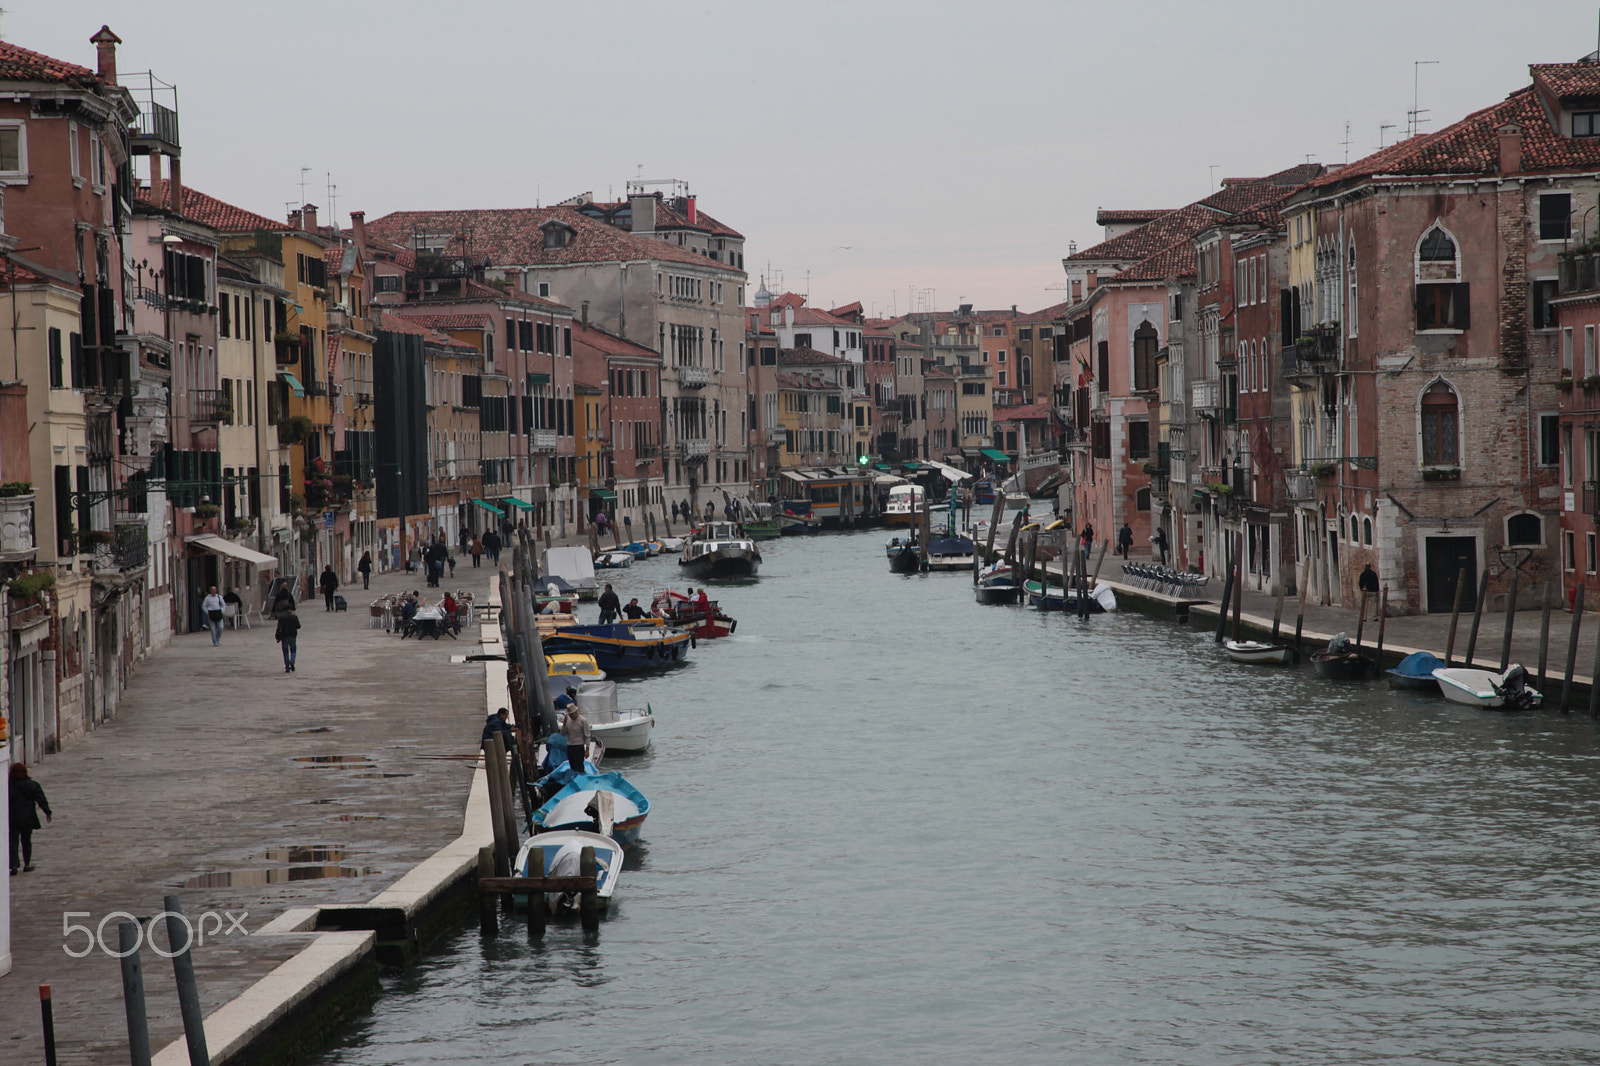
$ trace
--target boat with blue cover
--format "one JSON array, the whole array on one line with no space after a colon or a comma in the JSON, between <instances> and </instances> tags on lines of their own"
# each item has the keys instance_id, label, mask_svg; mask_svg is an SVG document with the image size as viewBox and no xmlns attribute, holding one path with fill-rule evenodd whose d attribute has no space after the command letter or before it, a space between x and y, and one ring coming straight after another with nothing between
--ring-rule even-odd
<instances>
[{"instance_id":1,"label":"boat with blue cover","mask_svg":"<svg viewBox=\"0 0 1600 1066\"><path fill-rule=\"evenodd\" d=\"M593 656L597 665L608 675L649 671L671 666L686 658L693 644L694 636L686 630L660 625L631 625L623 623L563 626L542 639L546 654L578 652Z\"/></svg>"},{"instance_id":2,"label":"boat with blue cover","mask_svg":"<svg viewBox=\"0 0 1600 1066\"><path fill-rule=\"evenodd\" d=\"M1444 661L1428 652L1415 652L1405 657L1393 668L1385 671L1391 689L1440 693L1440 684L1433 672L1447 665Z\"/></svg>"},{"instance_id":3,"label":"boat with blue cover","mask_svg":"<svg viewBox=\"0 0 1600 1066\"><path fill-rule=\"evenodd\" d=\"M623 844L635 843L651 808L648 799L618 772L576 775L539 807L530 818L536 831L577 830L597 831Z\"/></svg>"}]
</instances>

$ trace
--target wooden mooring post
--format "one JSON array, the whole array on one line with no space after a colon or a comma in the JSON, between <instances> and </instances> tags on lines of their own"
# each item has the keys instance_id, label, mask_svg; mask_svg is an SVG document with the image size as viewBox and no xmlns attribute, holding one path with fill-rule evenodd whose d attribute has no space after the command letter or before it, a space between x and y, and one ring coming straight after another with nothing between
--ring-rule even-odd
<instances>
[{"instance_id":1,"label":"wooden mooring post","mask_svg":"<svg viewBox=\"0 0 1600 1066\"><path fill-rule=\"evenodd\" d=\"M1233 607L1233 639L1236 644L1242 642L1242 606L1244 574L1243 570L1244 556L1244 538L1242 533L1237 536L1234 555L1235 589Z\"/></svg>"},{"instance_id":2,"label":"wooden mooring post","mask_svg":"<svg viewBox=\"0 0 1600 1066\"><path fill-rule=\"evenodd\" d=\"M1499 668L1502 673L1509 668L1518 588L1518 574L1514 569L1511 574L1503 626L1501 663Z\"/></svg>"},{"instance_id":3,"label":"wooden mooring post","mask_svg":"<svg viewBox=\"0 0 1600 1066\"><path fill-rule=\"evenodd\" d=\"M1380 674L1383 669L1383 653L1385 638L1387 611L1387 602L1389 591L1388 586L1384 585L1381 592L1379 607L1379 625L1376 646L1376 655L1375 664Z\"/></svg>"},{"instance_id":4,"label":"wooden mooring post","mask_svg":"<svg viewBox=\"0 0 1600 1066\"><path fill-rule=\"evenodd\" d=\"M1547 673L1547 658L1551 612L1551 602L1550 598L1551 582L1547 580L1543 583L1541 593L1541 623L1536 687L1541 693L1545 693Z\"/></svg>"},{"instance_id":5,"label":"wooden mooring post","mask_svg":"<svg viewBox=\"0 0 1600 1066\"><path fill-rule=\"evenodd\" d=\"M1595 652L1591 672L1589 707L1589 716L1593 718L1600 717L1600 629L1596 630Z\"/></svg>"},{"instance_id":6,"label":"wooden mooring post","mask_svg":"<svg viewBox=\"0 0 1600 1066\"><path fill-rule=\"evenodd\" d=\"M1472 667L1475 655L1475 648L1488 589L1489 575L1486 568L1481 577L1477 593L1472 623L1470 630L1466 655L1465 666Z\"/></svg>"},{"instance_id":7,"label":"wooden mooring post","mask_svg":"<svg viewBox=\"0 0 1600 1066\"><path fill-rule=\"evenodd\" d=\"M1463 566L1458 571L1453 600L1451 619L1448 631L1445 663L1447 667L1453 665L1453 653L1456 640L1462 594L1466 581L1467 569Z\"/></svg>"},{"instance_id":8,"label":"wooden mooring post","mask_svg":"<svg viewBox=\"0 0 1600 1066\"><path fill-rule=\"evenodd\" d=\"M1279 585L1274 612L1273 623L1269 642L1276 645L1279 639L1281 624L1286 593L1287 582L1282 579L1281 565L1279 571Z\"/></svg>"},{"instance_id":9,"label":"wooden mooring post","mask_svg":"<svg viewBox=\"0 0 1600 1066\"><path fill-rule=\"evenodd\" d=\"M1573 603L1568 646L1560 706L1561 713L1569 711L1581 623L1585 589L1584 585L1577 585ZM1592 678L1591 685L1597 684L1596 680Z\"/></svg>"},{"instance_id":10,"label":"wooden mooring post","mask_svg":"<svg viewBox=\"0 0 1600 1066\"><path fill-rule=\"evenodd\" d=\"M501 877L480 877L478 885L480 900L491 900L487 906L480 904L480 914L494 915L493 897L498 896L509 902L514 895L528 895L528 922L530 933L538 935L544 932L548 911L544 894L551 892L579 892L579 914L584 931L591 933L597 932L599 927L599 909L597 863L593 847L585 845L580 854L580 872L577 876Z\"/></svg>"},{"instance_id":11,"label":"wooden mooring post","mask_svg":"<svg viewBox=\"0 0 1600 1066\"><path fill-rule=\"evenodd\" d=\"M1309 575L1311 567L1311 560L1308 556L1303 570L1300 588L1294 639L1294 654L1297 664L1302 658L1302 637L1304 614L1309 585Z\"/></svg>"},{"instance_id":12,"label":"wooden mooring post","mask_svg":"<svg viewBox=\"0 0 1600 1066\"><path fill-rule=\"evenodd\" d=\"M1226 627L1229 607L1235 584L1235 566L1232 557L1225 557L1225 572L1226 576L1222 600L1220 605L1217 626L1213 642L1220 644L1224 638ZM1231 556L1231 543L1226 548L1228 556Z\"/></svg>"}]
</instances>

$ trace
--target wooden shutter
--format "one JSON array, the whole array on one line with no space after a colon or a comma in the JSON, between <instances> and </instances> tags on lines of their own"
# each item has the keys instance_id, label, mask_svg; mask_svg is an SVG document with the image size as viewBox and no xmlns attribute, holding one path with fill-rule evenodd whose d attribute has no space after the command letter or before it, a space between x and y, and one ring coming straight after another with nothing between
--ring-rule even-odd
<instances>
[{"instance_id":1,"label":"wooden shutter","mask_svg":"<svg viewBox=\"0 0 1600 1066\"><path fill-rule=\"evenodd\" d=\"M1465 330L1470 328L1470 310L1469 283L1462 282L1455 285L1453 295L1453 320L1451 324L1454 328Z\"/></svg>"},{"instance_id":2,"label":"wooden shutter","mask_svg":"<svg viewBox=\"0 0 1600 1066\"><path fill-rule=\"evenodd\" d=\"M1286 348L1292 346L1295 340L1295 335L1293 331L1293 322L1294 304L1291 291L1286 288L1280 290L1280 338L1282 346Z\"/></svg>"},{"instance_id":3,"label":"wooden shutter","mask_svg":"<svg viewBox=\"0 0 1600 1066\"><path fill-rule=\"evenodd\" d=\"M1427 286L1419 284L1414 286L1414 308L1415 330L1421 331L1431 328L1432 323L1428 321L1428 313L1425 301L1427 294Z\"/></svg>"}]
</instances>

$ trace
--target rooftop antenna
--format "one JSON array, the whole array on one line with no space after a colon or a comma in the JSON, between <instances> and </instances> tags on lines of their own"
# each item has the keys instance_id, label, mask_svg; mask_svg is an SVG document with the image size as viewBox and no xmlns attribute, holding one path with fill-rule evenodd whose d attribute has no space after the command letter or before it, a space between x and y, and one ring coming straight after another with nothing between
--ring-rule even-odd
<instances>
[{"instance_id":1,"label":"rooftop antenna","mask_svg":"<svg viewBox=\"0 0 1600 1066\"><path fill-rule=\"evenodd\" d=\"M306 175L313 169L308 166L304 166L301 168L300 183L300 204L295 206L302 206L307 202L306 197Z\"/></svg>"},{"instance_id":2,"label":"rooftop antenna","mask_svg":"<svg viewBox=\"0 0 1600 1066\"><path fill-rule=\"evenodd\" d=\"M1308 164L1312 162L1315 153L1305 153L1305 162Z\"/></svg>"},{"instance_id":3,"label":"rooftop antenna","mask_svg":"<svg viewBox=\"0 0 1600 1066\"><path fill-rule=\"evenodd\" d=\"M1219 169L1219 165L1214 164L1209 166L1209 181L1207 190L1208 194L1214 190L1216 185L1215 178L1215 171Z\"/></svg>"},{"instance_id":4,"label":"rooftop antenna","mask_svg":"<svg viewBox=\"0 0 1600 1066\"><path fill-rule=\"evenodd\" d=\"M1416 136L1420 131L1420 125L1427 120L1420 117L1429 109L1419 109L1419 93L1420 65L1437 65L1439 61L1435 60L1428 61L1414 61L1414 88L1413 107L1409 114L1410 131L1408 136Z\"/></svg>"},{"instance_id":5,"label":"rooftop antenna","mask_svg":"<svg viewBox=\"0 0 1600 1066\"><path fill-rule=\"evenodd\" d=\"M1389 129L1395 128L1396 124L1380 124L1380 143L1377 149L1382 150L1385 146L1385 132Z\"/></svg>"},{"instance_id":6,"label":"rooftop antenna","mask_svg":"<svg viewBox=\"0 0 1600 1066\"><path fill-rule=\"evenodd\" d=\"M1342 143L1344 148L1344 163L1349 164L1349 153L1351 142L1350 132L1351 128L1351 122L1347 119L1345 122L1345 127L1344 131L1345 135L1344 139Z\"/></svg>"},{"instance_id":7,"label":"rooftop antenna","mask_svg":"<svg viewBox=\"0 0 1600 1066\"><path fill-rule=\"evenodd\" d=\"M336 233L339 229L337 207L337 185L331 181L331 171L325 171L325 180L330 213L329 218L329 223L334 229Z\"/></svg>"}]
</instances>

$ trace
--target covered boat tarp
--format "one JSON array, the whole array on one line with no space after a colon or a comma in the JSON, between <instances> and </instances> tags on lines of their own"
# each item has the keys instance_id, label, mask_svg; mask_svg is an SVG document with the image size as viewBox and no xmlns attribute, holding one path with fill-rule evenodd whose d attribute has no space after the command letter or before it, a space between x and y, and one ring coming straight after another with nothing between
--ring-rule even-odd
<instances>
[{"instance_id":1,"label":"covered boat tarp","mask_svg":"<svg viewBox=\"0 0 1600 1066\"><path fill-rule=\"evenodd\" d=\"M1403 676L1421 678L1432 678L1434 670L1446 667L1445 662L1428 652L1415 652L1405 657L1393 668L1392 672Z\"/></svg>"},{"instance_id":2,"label":"covered boat tarp","mask_svg":"<svg viewBox=\"0 0 1600 1066\"><path fill-rule=\"evenodd\" d=\"M613 720L618 711L617 686L613 681L587 681L579 690L576 699L580 710L592 719L597 715L611 715Z\"/></svg>"},{"instance_id":3,"label":"covered boat tarp","mask_svg":"<svg viewBox=\"0 0 1600 1066\"><path fill-rule=\"evenodd\" d=\"M569 596L575 593L576 589L563 577L553 574L549 574L538 577L535 583L537 587L535 591L537 596ZM553 592L551 586L555 586Z\"/></svg>"},{"instance_id":4,"label":"covered boat tarp","mask_svg":"<svg viewBox=\"0 0 1600 1066\"><path fill-rule=\"evenodd\" d=\"M587 809L598 791L613 793L613 820L619 826L647 815L650 802L618 772L602 773L588 773L574 776L532 816L533 822L546 830L563 829L582 829L592 825L595 817Z\"/></svg>"},{"instance_id":5,"label":"covered boat tarp","mask_svg":"<svg viewBox=\"0 0 1600 1066\"><path fill-rule=\"evenodd\" d=\"M552 547L546 551L544 574L563 578L574 590L598 587L592 556L585 546Z\"/></svg>"},{"instance_id":6,"label":"covered boat tarp","mask_svg":"<svg viewBox=\"0 0 1600 1066\"><path fill-rule=\"evenodd\" d=\"M957 482L973 478L974 475L948 464L929 459L924 461L924 465L937 469L949 482Z\"/></svg>"},{"instance_id":7,"label":"covered boat tarp","mask_svg":"<svg viewBox=\"0 0 1600 1066\"><path fill-rule=\"evenodd\" d=\"M973 554L975 549L973 542L965 537L946 537L930 539L928 546L928 555L941 557L969 555Z\"/></svg>"},{"instance_id":8,"label":"covered boat tarp","mask_svg":"<svg viewBox=\"0 0 1600 1066\"><path fill-rule=\"evenodd\" d=\"M556 732L545 739L545 758L538 768L545 773L535 783L535 787L543 794L549 794L558 790L578 775L570 766L569 746L563 734ZM592 761L584 760L585 774L597 774L597 768Z\"/></svg>"}]
</instances>

